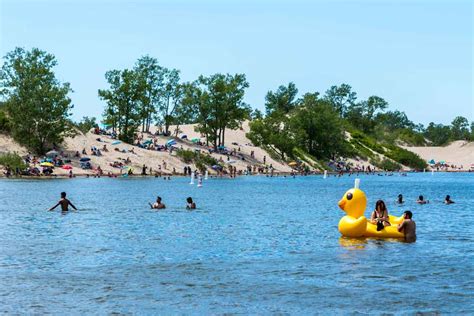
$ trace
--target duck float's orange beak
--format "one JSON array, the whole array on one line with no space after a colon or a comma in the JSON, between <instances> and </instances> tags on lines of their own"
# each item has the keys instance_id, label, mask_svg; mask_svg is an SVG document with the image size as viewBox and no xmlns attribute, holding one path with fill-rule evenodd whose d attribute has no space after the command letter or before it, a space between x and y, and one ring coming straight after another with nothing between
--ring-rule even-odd
<instances>
[{"instance_id":1,"label":"duck float's orange beak","mask_svg":"<svg viewBox=\"0 0 474 316\"><path fill-rule=\"evenodd\" d=\"M344 210L344 209L346 202L344 199L342 199L338 202L338 206L342 209L340 210Z\"/></svg>"}]
</instances>

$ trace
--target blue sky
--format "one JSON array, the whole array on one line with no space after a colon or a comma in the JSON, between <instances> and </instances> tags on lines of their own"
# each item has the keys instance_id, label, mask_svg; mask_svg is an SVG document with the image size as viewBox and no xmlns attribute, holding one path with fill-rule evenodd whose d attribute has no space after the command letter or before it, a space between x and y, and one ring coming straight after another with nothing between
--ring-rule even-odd
<instances>
[{"instance_id":1,"label":"blue sky","mask_svg":"<svg viewBox=\"0 0 474 316\"><path fill-rule=\"evenodd\" d=\"M301 93L318 91L323 92L333 84L349 83L362 99L374 94L385 98L390 104L390 109L404 110L412 121L426 123L431 121L448 123L458 114L474 121L473 72L473 5L471 1L226 1L122 1L102 0L90 1L0 0L0 52L2 56L17 46L28 48L37 47L54 54L59 62L56 72L60 80L71 82L74 92L71 96L74 102L73 119L79 119L83 116L100 116L105 104L97 98L97 89L107 87L103 74L108 70L132 67L137 58L146 54L156 57L163 66L180 69L183 81L195 80L200 74L209 75L217 72L245 73L250 84L245 101L255 108L263 109L265 93L291 81L295 82Z\"/></svg>"}]
</instances>

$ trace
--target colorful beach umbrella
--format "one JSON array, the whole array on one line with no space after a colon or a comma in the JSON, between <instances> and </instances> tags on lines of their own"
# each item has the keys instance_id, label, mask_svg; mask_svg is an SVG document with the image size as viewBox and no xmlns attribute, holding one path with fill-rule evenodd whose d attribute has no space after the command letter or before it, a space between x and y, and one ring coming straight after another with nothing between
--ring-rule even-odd
<instances>
[{"instance_id":1,"label":"colorful beach umbrella","mask_svg":"<svg viewBox=\"0 0 474 316\"><path fill-rule=\"evenodd\" d=\"M293 161L293 162L288 163L289 166L297 166L298 164L298 163Z\"/></svg>"},{"instance_id":2,"label":"colorful beach umbrella","mask_svg":"<svg viewBox=\"0 0 474 316\"><path fill-rule=\"evenodd\" d=\"M64 165L63 164L62 169L66 170L70 170L74 168L70 165Z\"/></svg>"},{"instance_id":3,"label":"colorful beach umbrella","mask_svg":"<svg viewBox=\"0 0 474 316\"><path fill-rule=\"evenodd\" d=\"M114 145L117 145L121 143L121 141L117 140L115 141L114 141L110 144Z\"/></svg>"},{"instance_id":4,"label":"colorful beach umbrella","mask_svg":"<svg viewBox=\"0 0 474 316\"><path fill-rule=\"evenodd\" d=\"M432 159L427 162L430 164L435 164L435 160L433 159Z\"/></svg>"},{"instance_id":5,"label":"colorful beach umbrella","mask_svg":"<svg viewBox=\"0 0 474 316\"><path fill-rule=\"evenodd\" d=\"M83 157L81 158L80 159L81 162L86 162L92 160L88 157Z\"/></svg>"},{"instance_id":6,"label":"colorful beach umbrella","mask_svg":"<svg viewBox=\"0 0 474 316\"><path fill-rule=\"evenodd\" d=\"M40 166L45 167L54 167L54 164L53 164L49 162L42 162L40 165Z\"/></svg>"},{"instance_id":7,"label":"colorful beach umbrella","mask_svg":"<svg viewBox=\"0 0 474 316\"><path fill-rule=\"evenodd\" d=\"M187 135L183 135L182 134L181 139L187 139Z\"/></svg>"},{"instance_id":8,"label":"colorful beach umbrella","mask_svg":"<svg viewBox=\"0 0 474 316\"><path fill-rule=\"evenodd\" d=\"M198 138L193 138L192 137L191 142L196 143L200 141L200 139Z\"/></svg>"}]
</instances>

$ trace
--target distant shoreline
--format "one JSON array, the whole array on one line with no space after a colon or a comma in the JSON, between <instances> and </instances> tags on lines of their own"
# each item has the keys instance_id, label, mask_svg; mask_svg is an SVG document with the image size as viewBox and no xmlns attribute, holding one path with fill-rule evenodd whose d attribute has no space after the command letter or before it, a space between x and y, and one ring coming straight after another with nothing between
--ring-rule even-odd
<instances>
[{"instance_id":1,"label":"distant shoreline","mask_svg":"<svg viewBox=\"0 0 474 316\"><path fill-rule=\"evenodd\" d=\"M156 179L171 177L186 178L190 178L190 176L181 174L168 174L160 176L150 175L149 174L145 175L137 174L124 176L119 174L111 175L113 176L104 175L100 176L84 173L80 173L70 177L66 174L61 174L49 176L12 176L8 177L3 174L0 175L0 179L32 179L37 180L46 179L44 180L57 179L94 178L108 178L112 179L131 178L158 178ZM378 172L369 174L353 172L351 173L345 172L341 177L350 175L351 176L368 175L379 176L400 176L400 174L407 174L430 173L432 172L428 170L426 172L420 171L405 171L400 173L396 172ZM439 171L434 171L434 173L474 173L474 170L441 170ZM323 176L325 172L312 172L306 175L296 174L295 177L316 176ZM276 172L273 177L275 178L292 176L292 173L286 172ZM235 179L226 175L222 176L214 175L210 175L208 179ZM250 176L272 177L270 174L260 174L244 175L240 175L235 178ZM338 176L339 172L328 172L327 176Z\"/></svg>"}]
</instances>

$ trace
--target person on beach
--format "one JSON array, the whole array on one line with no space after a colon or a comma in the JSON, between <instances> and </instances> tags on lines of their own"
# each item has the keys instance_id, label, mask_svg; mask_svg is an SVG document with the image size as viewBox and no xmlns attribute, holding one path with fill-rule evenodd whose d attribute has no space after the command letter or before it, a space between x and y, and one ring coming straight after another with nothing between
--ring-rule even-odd
<instances>
[{"instance_id":1,"label":"person on beach","mask_svg":"<svg viewBox=\"0 0 474 316\"><path fill-rule=\"evenodd\" d=\"M377 225L377 231L383 230L382 229L386 226L390 226L389 217L388 211L385 204L383 200L378 200L375 206L375 210L372 212L370 222L375 225Z\"/></svg>"},{"instance_id":2,"label":"person on beach","mask_svg":"<svg viewBox=\"0 0 474 316\"><path fill-rule=\"evenodd\" d=\"M416 225L415 221L412 220L412 212L410 211L405 211L403 216L404 218L403 222L398 225L397 228L399 232L403 232L405 237L404 237L406 242L415 242L416 240Z\"/></svg>"},{"instance_id":3,"label":"person on beach","mask_svg":"<svg viewBox=\"0 0 474 316\"><path fill-rule=\"evenodd\" d=\"M149 204L152 209L165 209L166 207L164 203L162 203L162 198L158 196L155 203L151 204L150 202Z\"/></svg>"},{"instance_id":4,"label":"person on beach","mask_svg":"<svg viewBox=\"0 0 474 316\"><path fill-rule=\"evenodd\" d=\"M418 201L417 199L416 203L421 204L426 204L430 202L428 200L424 200L423 194L422 196L421 194L418 198Z\"/></svg>"},{"instance_id":5,"label":"person on beach","mask_svg":"<svg viewBox=\"0 0 474 316\"><path fill-rule=\"evenodd\" d=\"M78 210L77 209L66 197L66 192L61 192L60 197L61 195L61 198L57 204L51 208L50 207L49 211L53 211L56 207L60 205L62 210L62 212L67 212L69 211L68 206L70 205L74 210Z\"/></svg>"},{"instance_id":6,"label":"person on beach","mask_svg":"<svg viewBox=\"0 0 474 316\"><path fill-rule=\"evenodd\" d=\"M404 195L400 194L398 196L397 203L399 204L403 204L404 203L403 196Z\"/></svg>"},{"instance_id":7,"label":"person on beach","mask_svg":"<svg viewBox=\"0 0 474 316\"><path fill-rule=\"evenodd\" d=\"M456 202L452 201L450 195L446 195L444 203L447 204L452 204Z\"/></svg>"},{"instance_id":8,"label":"person on beach","mask_svg":"<svg viewBox=\"0 0 474 316\"><path fill-rule=\"evenodd\" d=\"M196 209L196 206L195 201L194 203L191 197L188 197L186 201L187 201L187 204L186 209L190 210L195 209Z\"/></svg>"}]
</instances>

